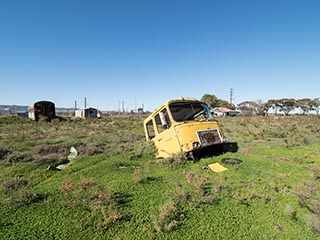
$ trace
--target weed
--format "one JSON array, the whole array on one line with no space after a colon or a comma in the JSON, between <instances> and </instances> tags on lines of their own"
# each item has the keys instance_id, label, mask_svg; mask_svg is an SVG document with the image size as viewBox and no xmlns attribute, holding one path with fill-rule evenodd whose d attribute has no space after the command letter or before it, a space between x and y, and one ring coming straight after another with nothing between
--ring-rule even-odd
<instances>
[{"instance_id":1,"label":"weed","mask_svg":"<svg viewBox=\"0 0 320 240\"><path fill-rule=\"evenodd\" d=\"M28 181L26 179L22 178L13 178L9 180L4 182L2 185L2 188L5 193L9 193L9 194L13 192L18 191L20 189L27 187L28 183Z\"/></svg>"},{"instance_id":2,"label":"weed","mask_svg":"<svg viewBox=\"0 0 320 240\"><path fill-rule=\"evenodd\" d=\"M308 215L307 215L306 219L306 223L313 231L319 235L320 235L320 217L314 214L310 214Z\"/></svg>"},{"instance_id":3,"label":"weed","mask_svg":"<svg viewBox=\"0 0 320 240\"><path fill-rule=\"evenodd\" d=\"M65 179L60 188L69 204L73 209L86 210L90 211L93 216L98 218L102 217L102 221L98 222L97 225L98 228L108 229L111 225L121 219L122 219L121 213L116 210L115 206L119 203L119 199L113 197L111 192L111 188L105 188L98 185L96 180L92 178L81 178L78 184L73 183L70 179Z\"/></svg>"},{"instance_id":4,"label":"weed","mask_svg":"<svg viewBox=\"0 0 320 240\"><path fill-rule=\"evenodd\" d=\"M6 156L10 154L10 152L7 148L0 146L0 160L2 160L6 158Z\"/></svg>"},{"instance_id":5,"label":"weed","mask_svg":"<svg viewBox=\"0 0 320 240\"><path fill-rule=\"evenodd\" d=\"M18 208L29 205L33 203L37 202L42 199L42 196L34 192L31 188L29 183L26 179L20 178L12 178L2 184L2 188L4 193L10 197L7 200L9 205L14 208Z\"/></svg>"},{"instance_id":6,"label":"weed","mask_svg":"<svg viewBox=\"0 0 320 240\"><path fill-rule=\"evenodd\" d=\"M180 217L180 213L178 207L177 207L175 202L171 200L170 200L164 204L160 209L159 217L154 220L154 228L156 231L161 233L171 231L178 223Z\"/></svg>"},{"instance_id":7,"label":"weed","mask_svg":"<svg viewBox=\"0 0 320 240\"><path fill-rule=\"evenodd\" d=\"M171 156L166 158L160 159L159 158L157 162L161 165L166 165L170 167L175 167L177 166L186 164L187 160L187 159L184 153L176 153L178 154L174 154Z\"/></svg>"},{"instance_id":8,"label":"weed","mask_svg":"<svg viewBox=\"0 0 320 240\"><path fill-rule=\"evenodd\" d=\"M154 143L151 141L147 141L149 142L145 142L136 146L134 150L130 155L129 158L130 160L139 159L145 157L149 157L153 158L156 152L156 149Z\"/></svg>"},{"instance_id":9,"label":"weed","mask_svg":"<svg viewBox=\"0 0 320 240\"><path fill-rule=\"evenodd\" d=\"M95 179L91 178L81 178L79 183L80 185L80 191L84 191L85 192L92 189L92 187L96 186L96 184L97 184Z\"/></svg>"},{"instance_id":10,"label":"weed","mask_svg":"<svg viewBox=\"0 0 320 240\"><path fill-rule=\"evenodd\" d=\"M122 215L115 209L111 206L108 206L108 208L106 208L102 205L97 205L99 206L95 206L94 212L100 212L103 218L103 222L102 222L98 224L98 228L102 228L107 230L111 225L122 219Z\"/></svg>"},{"instance_id":11,"label":"weed","mask_svg":"<svg viewBox=\"0 0 320 240\"><path fill-rule=\"evenodd\" d=\"M320 199L314 195L313 195L311 199L310 200L310 210L314 213L320 217L320 201L319 201Z\"/></svg>"},{"instance_id":12,"label":"weed","mask_svg":"<svg viewBox=\"0 0 320 240\"><path fill-rule=\"evenodd\" d=\"M162 207L161 205L159 215L154 217L154 228L157 232L162 233L171 231L178 225L181 220L185 218L185 215L182 209L183 209L183 204L187 201L189 197L189 193L184 190L181 186L177 185L175 190L167 192L167 195L171 197L170 198Z\"/></svg>"},{"instance_id":13,"label":"weed","mask_svg":"<svg viewBox=\"0 0 320 240\"><path fill-rule=\"evenodd\" d=\"M229 196L231 191L231 188L230 183L227 182L227 178L222 176L223 175L218 175L214 180L212 186L212 190L214 195L215 194L223 196Z\"/></svg>"},{"instance_id":14,"label":"weed","mask_svg":"<svg viewBox=\"0 0 320 240\"><path fill-rule=\"evenodd\" d=\"M97 200L96 200L94 205L106 205L110 204L113 199L111 193L111 188L109 188L106 190L102 187L100 187L97 197Z\"/></svg>"},{"instance_id":15,"label":"weed","mask_svg":"<svg viewBox=\"0 0 320 240\"><path fill-rule=\"evenodd\" d=\"M71 180L72 179L65 179L63 183L61 184L60 189L63 193L67 193L70 192L73 186L73 184Z\"/></svg>"},{"instance_id":16,"label":"weed","mask_svg":"<svg viewBox=\"0 0 320 240\"><path fill-rule=\"evenodd\" d=\"M212 203L216 200L212 192L212 183L209 182L209 177L204 176L190 172L186 174L186 178L188 182L191 186L193 194L192 193L193 198L194 203Z\"/></svg>"},{"instance_id":17,"label":"weed","mask_svg":"<svg viewBox=\"0 0 320 240\"><path fill-rule=\"evenodd\" d=\"M149 142L144 143L142 149L142 151L145 155L154 156L156 152L156 148L153 142L151 141L147 141Z\"/></svg>"},{"instance_id":18,"label":"weed","mask_svg":"<svg viewBox=\"0 0 320 240\"><path fill-rule=\"evenodd\" d=\"M311 177L312 175L314 181L319 180L320 178L320 167L313 167L309 170L311 174Z\"/></svg>"},{"instance_id":19,"label":"weed","mask_svg":"<svg viewBox=\"0 0 320 240\"><path fill-rule=\"evenodd\" d=\"M68 152L70 147L68 145L64 143L55 144L43 143L45 144L38 145L35 149L34 151L39 154L41 155L45 155L55 153L59 153L65 155L63 156L67 155Z\"/></svg>"},{"instance_id":20,"label":"weed","mask_svg":"<svg viewBox=\"0 0 320 240\"><path fill-rule=\"evenodd\" d=\"M152 178L148 177L149 172L149 168L148 167L144 167L142 171L141 168L135 168L133 179L134 182L137 183L145 183L150 179Z\"/></svg>"},{"instance_id":21,"label":"weed","mask_svg":"<svg viewBox=\"0 0 320 240\"><path fill-rule=\"evenodd\" d=\"M189 184L192 184L192 181L194 177L194 173L193 172L189 172L185 174L186 179Z\"/></svg>"},{"instance_id":22,"label":"weed","mask_svg":"<svg viewBox=\"0 0 320 240\"><path fill-rule=\"evenodd\" d=\"M87 154L90 156L98 154L104 153L106 148L106 144L102 142L96 142L98 143L89 144L89 146L87 150Z\"/></svg>"},{"instance_id":23,"label":"weed","mask_svg":"<svg viewBox=\"0 0 320 240\"><path fill-rule=\"evenodd\" d=\"M190 199L190 192L189 192L184 188L180 185L176 185L175 189L173 190L169 190L166 195L170 197L170 199L171 199L179 206L184 203L189 201Z\"/></svg>"},{"instance_id":24,"label":"weed","mask_svg":"<svg viewBox=\"0 0 320 240\"><path fill-rule=\"evenodd\" d=\"M142 176L141 169L135 169L133 179L135 183L142 183L144 178Z\"/></svg>"},{"instance_id":25,"label":"weed","mask_svg":"<svg viewBox=\"0 0 320 240\"><path fill-rule=\"evenodd\" d=\"M306 207L307 205L307 201L309 198L309 196L313 194L315 186L314 187L314 183L308 182L304 182L302 183L301 183L296 186L295 185L294 191L298 199L298 203L299 203L301 207Z\"/></svg>"},{"instance_id":26,"label":"weed","mask_svg":"<svg viewBox=\"0 0 320 240\"><path fill-rule=\"evenodd\" d=\"M286 215L290 217L290 219L296 221L297 219L297 213L291 205L287 204L285 207L284 212Z\"/></svg>"},{"instance_id":27,"label":"weed","mask_svg":"<svg viewBox=\"0 0 320 240\"><path fill-rule=\"evenodd\" d=\"M15 151L13 152L12 152L5 157L4 162L5 165L10 165L18 163L28 162L33 161L32 154L31 154L28 152L23 152Z\"/></svg>"}]
</instances>

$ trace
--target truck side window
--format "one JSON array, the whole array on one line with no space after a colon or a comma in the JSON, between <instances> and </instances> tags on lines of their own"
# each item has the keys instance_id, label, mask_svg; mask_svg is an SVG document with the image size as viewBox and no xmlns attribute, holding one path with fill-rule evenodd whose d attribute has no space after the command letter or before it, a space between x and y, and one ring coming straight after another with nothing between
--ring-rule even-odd
<instances>
[{"instance_id":1,"label":"truck side window","mask_svg":"<svg viewBox=\"0 0 320 240\"><path fill-rule=\"evenodd\" d=\"M168 114L166 110L167 109L164 109L158 113L155 117L156 124L158 132L159 133L160 133L166 129L170 128L171 124Z\"/></svg>"},{"instance_id":2,"label":"truck side window","mask_svg":"<svg viewBox=\"0 0 320 240\"><path fill-rule=\"evenodd\" d=\"M155 133L152 120L151 120L149 121L148 121L146 125L148 136L150 140L154 138L155 137Z\"/></svg>"},{"instance_id":3,"label":"truck side window","mask_svg":"<svg viewBox=\"0 0 320 240\"><path fill-rule=\"evenodd\" d=\"M163 114L167 125L166 128L170 128L171 127L171 123L168 113L166 109L164 109Z\"/></svg>"}]
</instances>

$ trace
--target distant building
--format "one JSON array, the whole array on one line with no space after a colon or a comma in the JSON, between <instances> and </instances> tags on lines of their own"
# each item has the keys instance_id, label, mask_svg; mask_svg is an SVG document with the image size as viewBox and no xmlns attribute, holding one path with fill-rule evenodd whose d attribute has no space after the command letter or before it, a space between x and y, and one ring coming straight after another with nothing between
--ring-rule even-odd
<instances>
[{"instance_id":1,"label":"distant building","mask_svg":"<svg viewBox=\"0 0 320 240\"><path fill-rule=\"evenodd\" d=\"M138 114L143 114L144 113L144 109L142 108L138 108Z\"/></svg>"},{"instance_id":2,"label":"distant building","mask_svg":"<svg viewBox=\"0 0 320 240\"><path fill-rule=\"evenodd\" d=\"M11 114L12 112L12 110L8 108L3 108L5 109L0 109L0 115L5 114Z\"/></svg>"},{"instance_id":3,"label":"distant building","mask_svg":"<svg viewBox=\"0 0 320 240\"><path fill-rule=\"evenodd\" d=\"M76 109L75 112L75 117L78 117L84 119L93 118L97 118L98 116L98 110L94 108L86 108L84 109Z\"/></svg>"},{"instance_id":4,"label":"distant building","mask_svg":"<svg viewBox=\"0 0 320 240\"><path fill-rule=\"evenodd\" d=\"M218 108L214 108L210 111L216 116L238 116L240 113L240 111L234 110L228 109L230 108L216 107Z\"/></svg>"},{"instance_id":5,"label":"distant building","mask_svg":"<svg viewBox=\"0 0 320 240\"><path fill-rule=\"evenodd\" d=\"M38 121L41 116L45 118L48 121L50 121L56 117L55 109L55 105L53 102L47 101L38 101L28 108L28 117L36 121Z\"/></svg>"},{"instance_id":6,"label":"distant building","mask_svg":"<svg viewBox=\"0 0 320 240\"><path fill-rule=\"evenodd\" d=\"M16 116L26 118L28 117L28 112L19 112L21 111L17 112L16 113L15 112Z\"/></svg>"}]
</instances>

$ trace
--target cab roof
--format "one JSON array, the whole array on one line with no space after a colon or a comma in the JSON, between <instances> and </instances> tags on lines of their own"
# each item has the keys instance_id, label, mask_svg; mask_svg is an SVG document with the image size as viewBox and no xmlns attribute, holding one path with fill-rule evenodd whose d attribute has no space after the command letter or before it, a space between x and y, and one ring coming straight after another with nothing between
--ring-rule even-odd
<instances>
[{"instance_id":1,"label":"cab roof","mask_svg":"<svg viewBox=\"0 0 320 240\"><path fill-rule=\"evenodd\" d=\"M182 101L191 102L204 102L195 98L185 97L180 97L182 98L173 99L165 101L162 105L155 109L145 120L146 121L152 116L153 116L165 106L175 102L184 102Z\"/></svg>"}]
</instances>

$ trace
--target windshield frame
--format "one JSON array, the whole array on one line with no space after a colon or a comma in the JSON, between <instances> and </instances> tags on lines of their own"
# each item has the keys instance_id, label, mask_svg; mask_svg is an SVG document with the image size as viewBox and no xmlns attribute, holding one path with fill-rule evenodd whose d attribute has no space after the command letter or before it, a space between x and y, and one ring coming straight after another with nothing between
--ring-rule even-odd
<instances>
[{"instance_id":1,"label":"windshield frame","mask_svg":"<svg viewBox=\"0 0 320 240\"><path fill-rule=\"evenodd\" d=\"M175 102L169 103L168 108L172 117L175 122L200 121L215 121L214 116L211 112L209 107L206 103L199 101L177 101Z\"/></svg>"}]
</instances>

